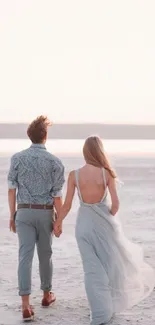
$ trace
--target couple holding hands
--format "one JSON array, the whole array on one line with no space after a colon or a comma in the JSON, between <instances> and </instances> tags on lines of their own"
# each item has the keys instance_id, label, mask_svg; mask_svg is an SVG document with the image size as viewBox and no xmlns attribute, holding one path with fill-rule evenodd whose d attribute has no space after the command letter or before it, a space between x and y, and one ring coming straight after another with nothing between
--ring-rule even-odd
<instances>
[{"instance_id":1,"label":"couple holding hands","mask_svg":"<svg viewBox=\"0 0 155 325\"><path fill-rule=\"evenodd\" d=\"M27 132L32 144L29 148L13 155L8 176L8 196L10 212L10 229L17 232L19 243L19 259L18 274L19 294L22 300L22 316L24 321L31 321L34 317L34 310L30 303L32 261L36 244L38 253L41 288L43 295L41 306L48 307L57 299L52 290L52 231L58 238L61 234L63 221L71 208L74 195L76 189L78 194L80 203L77 215L75 234L83 265L85 288L91 312L91 325L102 325L108 323L114 315L138 303L152 292L155 282L154 270L145 262L141 248L127 239L124 234L117 214L119 203L116 186L116 175L106 156L101 139L95 135L86 139L83 149L85 163L83 167L69 173L67 191L64 204L62 200L62 189L64 182L64 167L59 159L47 151L45 145L47 138L48 128L51 124L47 117L40 116L29 125ZM55 210L57 217L55 221ZM111 200L108 199L110 193Z\"/></svg>"}]
</instances>

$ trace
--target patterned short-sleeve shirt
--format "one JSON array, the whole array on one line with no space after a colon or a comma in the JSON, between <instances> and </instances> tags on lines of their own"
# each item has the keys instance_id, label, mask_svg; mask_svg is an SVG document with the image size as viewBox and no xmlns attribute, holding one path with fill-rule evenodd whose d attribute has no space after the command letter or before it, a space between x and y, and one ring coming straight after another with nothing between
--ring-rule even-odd
<instances>
[{"instance_id":1,"label":"patterned short-sleeve shirt","mask_svg":"<svg viewBox=\"0 0 155 325\"><path fill-rule=\"evenodd\" d=\"M53 198L62 196L62 189L64 182L64 167L61 161L56 157L47 151L45 145L41 144L32 144L31 147L16 154L12 156L10 169L8 175L8 185L9 189L17 189L17 203L28 204L44 204L48 205L53 203Z\"/></svg>"}]
</instances>

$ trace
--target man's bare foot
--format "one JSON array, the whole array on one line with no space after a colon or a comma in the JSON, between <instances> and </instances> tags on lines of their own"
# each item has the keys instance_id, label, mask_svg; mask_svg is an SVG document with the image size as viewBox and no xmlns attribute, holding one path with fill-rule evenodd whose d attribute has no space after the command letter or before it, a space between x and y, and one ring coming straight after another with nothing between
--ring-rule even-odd
<instances>
[{"instance_id":1,"label":"man's bare foot","mask_svg":"<svg viewBox=\"0 0 155 325\"><path fill-rule=\"evenodd\" d=\"M56 295L55 297L54 293L50 292L44 292L44 296L42 300L42 306L44 307L48 307L53 303L54 303L56 299Z\"/></svg>"}]
</instances>

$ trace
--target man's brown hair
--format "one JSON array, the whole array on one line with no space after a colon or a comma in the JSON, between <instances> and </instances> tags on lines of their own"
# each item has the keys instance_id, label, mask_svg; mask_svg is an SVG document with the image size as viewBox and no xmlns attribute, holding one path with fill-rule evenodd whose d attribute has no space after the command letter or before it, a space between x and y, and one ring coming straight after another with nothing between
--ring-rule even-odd
<instances>
[{"instance_id":1,"label":"man's brown hair","mask_svg":"<svg viewBox=\"0 0 155 325\"><path fill-rule=\"evenodd\" d=\"M29 137L32 142L37 144L42 143L45 138L46 138L47 134L47 130L48 126L52 125L52 124L46 116L42 116L42 115L38 117L28 126L27 133Z\"/></svg>"}]
</instances>

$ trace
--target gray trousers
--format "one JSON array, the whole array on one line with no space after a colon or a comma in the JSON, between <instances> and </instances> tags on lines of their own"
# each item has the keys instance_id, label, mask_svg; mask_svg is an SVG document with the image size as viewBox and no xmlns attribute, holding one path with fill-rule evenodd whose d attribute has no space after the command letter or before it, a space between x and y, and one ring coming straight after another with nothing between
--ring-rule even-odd
<instances>
[{"instance_id":1,"label":"gray trousers","mask_svg":"<svg viewBox=\"0 0 155 325\"><path fill-rule=\"evenodd\" d=\"M20 296L27 295L31 295L31 284L32 262L36 243L37 249L39 261L39 266L41 285L41 289L44 291L50 291L52 287L52 276L53 272L52 257L52 233L54 214L53 210L26 209L20 209L17 211L16 222L16 228L18 236L19 242L19 263L18 272L19 294Z\"/></svg>"}]
</instances>

